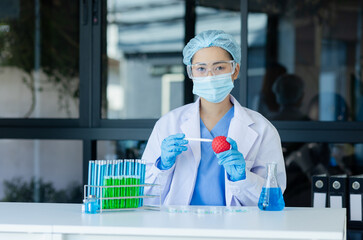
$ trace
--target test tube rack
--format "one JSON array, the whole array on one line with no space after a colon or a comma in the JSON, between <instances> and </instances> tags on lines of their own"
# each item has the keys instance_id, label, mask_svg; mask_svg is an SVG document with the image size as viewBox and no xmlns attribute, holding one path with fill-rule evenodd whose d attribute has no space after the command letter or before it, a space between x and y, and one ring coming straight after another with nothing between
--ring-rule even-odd
<instances>
[{"instance_id":1,"label":"test tube rack","mask_svg":"<svg viewBox=\"0 0 363 240\"><path fill-rule=\"evenodd\" d=\"M106 186L84 185L84 203L92 197L92 199L97 201L97 213L108 212L114 212L128 210L144 209L147 210L160 210L161 206L161 195L144 195L144 187L158 187L158 184L146 184L139 184L117 185ZM152 205L144 205L144 198L158 198L158 204ZM90 195L91 192L100 193L96 195Z\"/></svg>"}]
</instances>

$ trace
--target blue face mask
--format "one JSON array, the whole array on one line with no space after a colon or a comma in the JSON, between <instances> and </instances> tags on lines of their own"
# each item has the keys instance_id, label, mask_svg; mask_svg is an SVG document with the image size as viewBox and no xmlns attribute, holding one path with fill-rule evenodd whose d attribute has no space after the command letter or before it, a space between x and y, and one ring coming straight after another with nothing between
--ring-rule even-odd
<instances>
[{"instance_id":1,"label":"blue face mask","mask_svg":"<svg viewBox=\"0 0 363 240\"><path fill-rule=\"evenodd\" d=\"M226 73L228 74L224 74L213 76L201 77L193 78L193 94L195 94L205 99L210 102L217 103L221 102L222 101L226 98L233 88L234 86L231 75L231 73Z\"/></svg>"}]
</instances>

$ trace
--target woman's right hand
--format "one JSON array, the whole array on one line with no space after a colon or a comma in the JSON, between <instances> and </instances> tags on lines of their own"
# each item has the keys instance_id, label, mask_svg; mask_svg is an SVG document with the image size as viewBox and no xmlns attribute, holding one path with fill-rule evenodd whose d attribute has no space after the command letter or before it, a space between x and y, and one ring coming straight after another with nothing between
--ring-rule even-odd
<instances>
[{"instance_id":1,"label":"woman's right hand","mask_svg":"<svg viewBox=\"0 0 363 240\"><path fill-rule=\"evenodd\" d=\"M182 152L187 150L186 146L183 145L188 144L188 140L184 140L185 134L181 133L177 133L179 134L171 135L169 136L162 141L161 148L161 158L160 169L162 170L166 170L171 168L174 164L177 156L182 153Z\"/></svg>"}]
</instances>

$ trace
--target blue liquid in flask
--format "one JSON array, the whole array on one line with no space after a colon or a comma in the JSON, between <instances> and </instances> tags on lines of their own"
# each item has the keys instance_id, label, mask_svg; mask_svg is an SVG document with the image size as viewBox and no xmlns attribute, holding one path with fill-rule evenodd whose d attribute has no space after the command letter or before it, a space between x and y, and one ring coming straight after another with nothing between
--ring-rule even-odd
<instances>
[{"instance_id":1,"label":"blue liquid in flask","mask_svg":"<svg viewBox=\"0 0 363 240\"><path fill-rule=\"evenodd\" d=\"M261 192L258 204L259 209L266 211L280 211L285 207L285 203L283 197L281 189L278 184L276 171L277 169L277 163L275 162L268 162L267 164L266 162L267 176Z\"/></svg>"},{"instance_id":2,"label":"blue liquid in flask","mask_svg":"<svg viewBox=\"0 0 363 240\"><path fill-rule=\"evenodd\" d=\"M285 203L283 197L281 189L279 187L269 188L263 187L259 200L258 205L259 209L267 211L280 211L285 207Z\"/></svg>"}]
</instances>

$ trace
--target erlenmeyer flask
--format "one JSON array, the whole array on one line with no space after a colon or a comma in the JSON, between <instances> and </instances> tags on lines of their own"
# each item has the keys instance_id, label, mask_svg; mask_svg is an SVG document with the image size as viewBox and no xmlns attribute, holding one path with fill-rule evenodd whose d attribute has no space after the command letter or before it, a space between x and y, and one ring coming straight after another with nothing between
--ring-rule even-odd
<instances>
[{"instance_id":1,"label":"erlenmeyer flask","mask_svg":"<svg viewBox=\"0 0 363 240\"><path fill-rule=\"evenodd\" d=\"M267 177L265 181L264 185L262 189L258 204L259 209L269 211L278 211L282 210L285 206L285 204L282 193L281 189L278 184L276 176L276 170L277 164L274 162L270 163L267 163Z\"/></svg>"}]
</instances>

